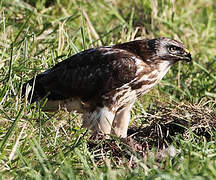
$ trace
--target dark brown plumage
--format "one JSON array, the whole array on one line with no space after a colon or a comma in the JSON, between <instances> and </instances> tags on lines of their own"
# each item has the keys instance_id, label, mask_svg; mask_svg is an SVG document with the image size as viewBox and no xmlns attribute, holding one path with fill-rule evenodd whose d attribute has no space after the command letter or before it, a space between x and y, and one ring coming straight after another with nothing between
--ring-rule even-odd
<instances>
[{"instance_id":1,"label":"dark brown plumage","mask_svg":"<svg viewBox=\"0 0 216 180\"><path fill-rule=\"evenodd\" d=\"M101 132L105 134L115 133L118 137L127 137L127 130L130 118L130 111L134 102L139 96L144 94L148 91L161 80L171 66L176 62L182 60L191 61L191 56L182 43L168 38L158 38L149 40L147 39L133 41L108 47L100 47L86 50L75 55L59 63L52 68L36 76L36 80L32 79L24 85L23 92L25 92L27 84L34 86L32 95L32 102L37 101L47 95L48 101L45 107L46 110L58 110L59 108L65 108L69 111L76 110L84 114L83 121L84 127L88 127L95 132Z\"/></svg>"}]
</instances>

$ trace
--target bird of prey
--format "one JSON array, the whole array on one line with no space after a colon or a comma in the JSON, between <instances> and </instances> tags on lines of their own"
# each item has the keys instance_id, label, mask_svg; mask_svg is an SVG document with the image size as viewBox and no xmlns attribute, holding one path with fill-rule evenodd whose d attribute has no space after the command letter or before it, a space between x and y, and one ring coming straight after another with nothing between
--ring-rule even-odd
<instances>
[{"instance_id":1,"label":"bird of prey","mask_svg":"<svg viewBox=\"0 0 216 180\"><path fill-rule=\"evenodd\" d=\"M114 134L122 138L127 137L127 131L130 119L130 111L137 98L146 93L162 79L173 64L179 61L191 61L191 55L181 42L167 38L161 36L161 38L137 40L111 46L99 47L86 50L74 55L59 63L50 69L36 76L23 85L23 92L26 92L26 86L33 86L30 94L32 102L41 100L42 98L47 97L47 102L44 108L47 111L55 111L60 108L64 108L68 111L76 111L83 114L83 127L89 128L93 133Z\"/></svg>"}]
</instances>

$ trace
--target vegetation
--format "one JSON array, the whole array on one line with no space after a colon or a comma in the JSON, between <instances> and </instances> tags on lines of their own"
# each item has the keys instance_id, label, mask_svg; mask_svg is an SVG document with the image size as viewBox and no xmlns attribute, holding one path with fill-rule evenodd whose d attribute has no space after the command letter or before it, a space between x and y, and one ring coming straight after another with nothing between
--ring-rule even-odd
<instances>
[{"instance_id":1,"label":"vegetation","mask_svg":"<svg viewBox=\"0 0 216 180\"><path fill-rule=\"evenodd\" d=\"M181 0L159 0L155 1L147 0L88 0L84 1L78 0L35 0L18 1L12 0L0 0L0 122L0 179L121 179L216 179L216 112L215 108L216 88L216 12L216 0L193 0L189 1ZM135 151L118 139L94 142L90 143L88 130L81 128L80 115L75 113L68 114L67 112L48 113L44 112L38 107L27 103L25 99L21 99L21 89L23 82L70 56L85 49L97 46L114 44L142 38L151 38L161 36L170 37L182 41L192 53L193 63L180 63L174 66L165 77L162 82L149 93L137 101L133 109L130 133L138 132L134 139L150 146L140 153Z\"/></svg>"}]
</instances>

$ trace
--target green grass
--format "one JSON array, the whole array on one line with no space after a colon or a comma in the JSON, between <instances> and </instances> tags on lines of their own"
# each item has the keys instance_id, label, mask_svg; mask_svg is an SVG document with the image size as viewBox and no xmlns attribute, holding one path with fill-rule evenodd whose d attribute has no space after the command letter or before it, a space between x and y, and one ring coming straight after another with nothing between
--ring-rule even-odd
<instances>
[{"instance_id":1,"label":"green grass","mask_svg":"<svg viewBox=\"0 0 216 180\"><path fill-rule=\"evenodd\" d=\"M216 0L193 0L189 1L181 0L177 1L161 0L156 1L146 0L123 1L117 0L109 1L101 0L83 1L75 0L37 1L29 0L23 1L1 0L0 5L0 146L0 179L113 179L216 179L216 133L214 128L210 129L210 137L206 138L203 134L198 136L193 130L193 126L188 127L187 135L177 135L172 137L172 144L178 153L173 157L167 156L158 159L156 146L151 148L151 153L144 158L135 153L131 156L135 166L128 165L126 157L121 159L122 163L110 154L103 156L99 153L101 159L97 161L96 150L92 151L87 147L89 135L86 129L81 129L80 115L76 114L68 114L64 112L50 113L45 113L37 107L33 107L20 97L22 83L30 78L72 55L87 48L104 45L109 45L141 38L150 38L164 36L183 41L193 55L193 62L189 64L179 63L172 68L160 84L136 103L133 109L131 125L149 124L145 114L160 108L159 104L176 104L171 108L176 109L183 103L191 105L195 109L207 109L206 113L210 112L215 114L216 82L216 12ZM196 116L191 117L189 112L183 117L187 121L195 120ZM216 119L209 114L210 120L213 124ZM202 122L208 116L203 116Z\"/></svg>"}]
</instances>

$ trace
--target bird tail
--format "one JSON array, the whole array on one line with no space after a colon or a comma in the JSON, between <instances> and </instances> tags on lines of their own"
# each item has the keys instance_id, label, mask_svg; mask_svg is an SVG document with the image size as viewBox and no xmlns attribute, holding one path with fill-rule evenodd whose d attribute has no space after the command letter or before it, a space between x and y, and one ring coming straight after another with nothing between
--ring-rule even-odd
<instances>
[{"instance_id":1,"label":"bird tail","mask_svg":"<svg viewBox=\"0 0 216 180\"><path fill-rule=\"evenodd\" d=\"M36 78L33 78L31 79L25 83L23 84L22 91L22 98L26 97L28 101L28 102L33 103L33 102L41 100L44 96L46 96L45 90L44 89L42 85L40 86L38 83Z\"/></svg>"},{"instance_id":2,"label":"bird tail","mask_svg":"<svg viewBox=\"0 0 216 180\"><path fill-rule=\"evenodd\" d=\"M47 73L42 73L31 79L25 83L23 84L22 91L22 95L23 99L25 96L29 102L32 103L36 101L39 101L45 98L51 99L52 100L56 100L65 99L67 98L63 96L57 92L51 90L50 86L49 88L50 81L51 83L53 79L50 80L50 78L46 78Z\"/></svg>"},{"instance_id":3,"label":"bird tail","mask_svg":"<svg viewBox=\"0 0 216 180\"><path fill-rule=\"evenodd\" d=\"M34 91L34 78L30 80L29 81L23 84L22 88L21 97L24 98L26 97L29 102L32 103L36 101L37 101L36 95L37 93L38 92Z\"/></svg>"}]
</instances>

